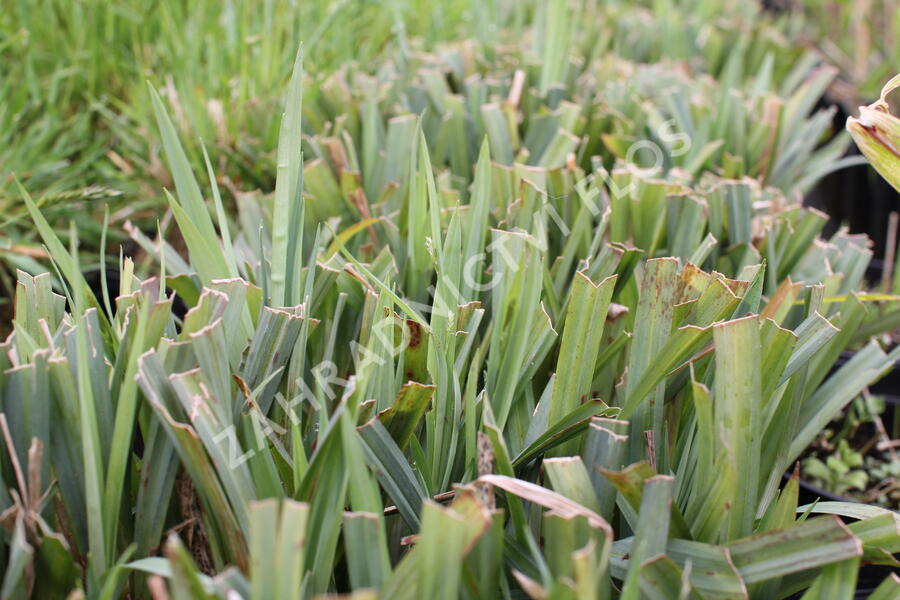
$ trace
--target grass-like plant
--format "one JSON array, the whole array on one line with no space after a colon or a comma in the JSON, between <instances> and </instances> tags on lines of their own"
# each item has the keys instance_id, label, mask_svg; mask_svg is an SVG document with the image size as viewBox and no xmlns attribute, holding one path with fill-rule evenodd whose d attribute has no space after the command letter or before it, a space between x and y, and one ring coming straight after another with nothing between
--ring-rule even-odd
<instances>
[{"instance_id":1,"label":"grass-like plant","mask_svg":"<svg viewBox=\"0 0 900 600\"><path fill-rule=\"evenodd\" d=\"M265 0L261 2L202 0L197 2L125 0L38 0L34 2L12 2L0 13L0 264L0 314L7 315L15 284L15 268L37 274L48 259L31 226L14 180L18 178L39 204L61 239L68 239L68 223L74 219L82 233L85 268L97 268L101 224L109 208L109 242L126 241L121 225L127 220L151 232L165 200L160 188L171 183L158 155L154 113L145 96L147 78L157 80L174 108L175 122L190 139L205 139L215 164L229 165L228 175L245 189L270 189L275 173L261 166L272 163L267 153L277 141L278 126L271 116L279 111L280 95L293 59L296 39L303 39L321 77L348 60L367 61L406 44L405 26L434 41L461 35L468 2L443 2L439 11L417 0L382 2L297 2L293 0ZM204 165L200 151L189 154L196 169Z\"/></svg>"},{"instance_id":2,"label":"grass-like plant","mask_svg":"<svg viewBox=\"0 0 900 600\"><path fill-rule=\"evenodd\" d=\"M470 129L465 96L442 93L441 78L421 76L443 113L413 117L370 103L340 120L360 126L303 137L302 118L309 115L298 54L280 122L274 195L238 199L237 223L229 221L213 167L207 163L205 195L158 94L150 93L175 189L167 198L188 256L164 242L134 235L157 260L154 276L140 276L126 257L119 264L120 293L113 305L94 298L81 273L75 228L68 249L24 190L22 198L65 286L55 294L49 275L18 276L14 333L0 347L2 466L4 538L2 596L55 597L77 588L88 596L303 598L341 593L365 597L773 598L804 590L807 598L852 598L860 564L896 565L900 529L897 514L871 507L825 503L799 508L796 477L782 486L782 476L823 426L900 356L859 335L868 308L858 291L870 254L863 238L840 232L827 242L817 238L825 218L761 183L765 174L728 167L654 172L588 152L595 138L586 131L557 133L567 105L551 103L556 75L537 78L524 141L512 145L511 129ZM895 597L900 581L892 576L880 586L875 598ZM860 349L849 363L834 371L836 358L853 343ZM178 316L167 288L175 291L190 309ZM479 136L478 152L452 157ZM551 132L543 151L528 136Z\"/></svg>"},{"instance_id":3,"label":"grass-like plant","mask_svg":"<svg viewBox=\"0 0 900 600\"><path fill-rule=\"evenodd\" d=\"M797 38L814 44L829 61L841 69L850 85L842 86L838 97L846 103L848 111L860 102L869 102L878 96L878 91L883 82L892 75L900 58L895 43L900 30L900 24L895 5L889 0L871 0L855 6L835 0L813 0L796 6Z\"/></svg>"},{"instance_id":4,"label":"grass-like plant","mask_svg":"<svg viewBox=\"0 0 900 600\"><path fill-rule=\"evenodd\" d=\"M42 205L61 238L67 238L66 222L74 218L82 229L97 228L108 205L114 241L121 241L121 224L127 221L153 232L159 207L166 205L159 186L172 184L157 155L154 113L144 94L144 80L154 79L171 106L175 127L188 139L203 139L218 173L242 191L273 189L277 128L270 117L279 111L280 92L294 55L287 40L304 39L315 71L306 83L309 98L338 66L351 59L371 75L389 53L417 64L417 51L430 50L441 41L471 35L479 42L478 57L492 73L505 72L496 55L522 59L494 46L512 44L539 72L533 77L542 92L608 54L651 64L665 58L692 75L708 74L717 79L726 105L738 103L726 90L754 81L753 88L788 97L816 58L793 48L781 25L763 17L755 5L686 0L646 3L580 3L577 11L567 3L441 2L440 8L412 0L391 2L386 8L367 2L308 3L268 0L260 7L248 2L136 2L132 0L68 2L41 0L36 4L15 4L0 17L0 131L0 257L9 268L0 281L10 297L15 267L37 272L33 261L44 257L40 243L31 233L10 172L15 174ZM609 134L641 136L647 116L641 113L634 127L629 113ZM190 147L186 153L195 169L204 169L202 152ZM85 252L100 238L97 231L83 237ZM779 114L770 104L765 114L771 127ZM587 87L567 100L597 102L586 97ZM820 131L811 131L803 139L815 144ZM472 136L469 151L476 152L481 136ZM802 54L804 69L790 70ZM763 107L750 107L751 123ZM630 107L629 89L618 94ZM678 97L678 112L691 104ZM663 103L663 113L671 113L671 99ZM730 141L717 152L733 152ZM681 89L696 94L711 90ZM769 90L772 81L785 84Z\"/></svg>"}]
</instances>

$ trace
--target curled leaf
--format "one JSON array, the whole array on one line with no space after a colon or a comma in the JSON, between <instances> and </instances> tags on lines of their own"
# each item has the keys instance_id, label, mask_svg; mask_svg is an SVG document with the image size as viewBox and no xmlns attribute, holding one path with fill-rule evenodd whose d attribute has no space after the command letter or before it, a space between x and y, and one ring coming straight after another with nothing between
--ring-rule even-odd
<instances>
[{"instance_id":1,"label":"curled leaf","mask_svg":"<svg viewBox=\"0 0 900 600\"><path fill-rule=\"evenodd\" d=\"M871 105L860 107L860 114L858 118L848 117L846 127L862 152L876 170L896 189L900 192L900 118L893 114L886 97L900 86L900 75L896 75L883 87L880 99Z\"/></svg>"}]
</instances>

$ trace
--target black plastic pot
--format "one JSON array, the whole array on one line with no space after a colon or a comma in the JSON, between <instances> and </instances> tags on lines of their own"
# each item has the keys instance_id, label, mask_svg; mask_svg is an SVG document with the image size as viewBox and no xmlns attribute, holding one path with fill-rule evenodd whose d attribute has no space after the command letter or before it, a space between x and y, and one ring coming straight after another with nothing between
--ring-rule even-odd
<instances>
[{"instance_id":1,"label":"black plastic pot","mask_svg":"<svg viewBox=\"0 0 900 600\"><path fill-rule=\"evenodd\" d=\"M799 483L799 493L798 504L801 506L817 501L858 502L854 499L829 492L810 483L800 478ZM785 481L789 480L791 476L790 472L783 475Z\"/></svg>"},{"instance_id":2,"label":"black plastic pot","mask_svg":"<svg viewBox=\"0 0 900 600\"><path fill-rule=\"evenodd\" d=\"M900 393L895 392L900 384L900 370L895 368L879 382L870 388L873 394L882 395L885 400L885 414L890 420L900 407ZM817 500L825 501L854 502L860 502L855 499L830 492L814 485L800 478L799 483L799 504L802 505L811 503ZM783 476L785 480L791 478L792 472L788 471Z\"/></svg>"},{"instance_id":3,"label":"black plastic pot","mask_svg":"<svg viewBox=\"0 0 900 600\"><path fill-rule=\"evenodd\" d=\"M854 600L863 600L868 598L881 582L893 572L892 567L881 565L863 565L859 570ZM853 503L858 501L852 498L846 497L829 492L800 479L799 484L799 506L809 504L817 500L824 501L836 501ZM789 597L789 600L800 599L804 593L799 593ZM784 476L786 481L790 476L787 472Z\"/></svg>"},{"instance_id":4,"label":"black plastic pot","mask_svg":"<svg viewBox=\"0 0 900 600\"><path fill-rule=\"evenodd\" d=\"M893 414L900 406L900 370L897 366L870 388L873 394L884 395L886 404L885 413ZM883 580L894 571L891 567L880 565L863 565L859 571L856 592L854 598L861 600L867 598ZM801 506L817 501L832 501L854 503L860 502L856 499L830 492L799 478L799 496L798 501ZM836 363L834 369L839 368L853 357L853 352L845 352ZM791 476L791 472L783 474L786 482ZM803 594L798 594L790 598L800 598Z\"/></svg>"},{"instance_id":5,"label":"black plastic pot","mask_svg":"<svg viewBox=\"0 0 900 600\"><path fill-rule=\"evenodd\" d=\"M854 595L854 600L867 600L882 581L889 576L894 570L890 567L875 565L865 565L860 568L857 580L857 586ZM785 599L787 600L797 600L803 597L805 591L793 594Z\"/></svg>"},{"instance_id":6,"label":"black plastic pot","mask_svg":"<svg viewBox=\"0 0 900 600\"><path fill-rule=\"evenodd\" d=\"M852 233L865 233L872 241L875 258L885 257L888 218L891 212L900 211L900 195L867 164L862 164L842 169L827 176L807 195L806 203L829 214L829 221L824 232L827 237L845 223ZM860 153L855 146L851 146L846 156L856 156Z\"/></svg>"},{"instance_id":7,"label":"black plastic pot","mask_svg":"<svg viewBox=\"0 0 900 600\"><path fill-rule=\"evenodd\" d=\"M827 238L844 225L848 226L851 233L864 233L872 240L874 255L877 261L872 261L879 273L870 273L870 281L880 281L881 259L885 258L888 219L891 212L900 212L900 194L889 184L866 162L828 174L804 197L804 204L821 210L828 214L829 220L822 235ZM855 101L845 98L841 100L827 90L816 106L816 110L833 107L835 111L832 120L832 134L823 144L832 140L834 136L843 131L848 117L856 113L856 105L871 103L875 98L861 99ZM856 145L851 143L843 157L861 157L861 153Z\"/></svg>"},{"instance_id":8,"label":"black plastic pot","mask_svg":"<svg viewBox=\"0 0 900 600\"><path fill-rule=\"evenodd\" d=\"M804 199L805 204L822 210L830 216L824 232L826 238L843 225L847 225L851 233L865 233L872 241L875 258L882 259L885 255L888 218L891 212L900 211L900 194L869 165L865 163L841 169L824 177ZM832 122L832 132L836 134L843 131L851 110L855 113L856 106L846 107L848 101L842 102L826 92L817 105L817 109L832 107L836 108ZM852 142L846 151L845 157L861 156L859 149ZM859 100L859 104L868 104L876 98Z\"/></svg>"}]
</instances>

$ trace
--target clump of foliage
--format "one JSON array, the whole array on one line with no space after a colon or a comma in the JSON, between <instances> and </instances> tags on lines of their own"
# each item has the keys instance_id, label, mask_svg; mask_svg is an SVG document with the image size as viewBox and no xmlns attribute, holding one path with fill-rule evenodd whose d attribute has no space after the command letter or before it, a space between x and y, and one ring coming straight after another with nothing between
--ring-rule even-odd
<instances>
[{"instance_id":1,"label":"clump of foliage","mask_svg":"<svg viewBox=\"0 0 900 600\"><path fill-rule=\"evenodd\" d=\"M188 139L204 139L218 174L238 191L273 190L277 124L269 117L279 111L280 96L293 56L291 40L304 39L315 71L306 83L309 97L341 65L352 61L370 75L390 56L416 63L419 51L429 51L443 41L471 35L479 45L478 56L494 74L510 64L496 61L504 45L523 46L527 63L540 64L542 86L556 82L557 70L568 70L566 55L587 66L611 54L638 63L673 62L672 68L715 77L723 91L756 79L755 91L776 91L786 99L818 59L792 44L792 31L762 14L754 3L682 1L628 2L443 2L438 6L417 0L395 0L386 7L374 2L298 3L286 0L266 0L261 7L245 2L202 1L193 3L88 0L73 6L58 0L41 0L36 4L15 3L0 18L0 224L0 257L10 270L0 274L0 283L11 298L15 267L39 273L34 262L47 258L28 225L11 173L40 201L61 239L66 239L68 221L77 220L80 229L96 228L108 206L112 241L122 242L121 227L126 220L150 233L165 199L159 189L172 183L160 160L153 111L144 94L144 80L155 80L172 108L174 125ZM186 153L195 170L205 168L201 151L190 147ZM82 236L83 251L97 250L98 234ZM613 134L641 135L624 120L625 130ZM771 104L766 114L771 126L778 115ZM575 12L565 21L558 16L568 9ZM818 141L811 131L803 140ZM766 87L778 81L780 90Z\"/></svg>"},{"instance_id":2,"label":"clump of foliage","mask_svg":"<svg viewBox=\"0 0 900 600\"><path fill-rule=\"evenodd\" d=\"M794 4L792 18L795 22L795 38L816 46L829 62L840 68L847 82L838 94L850 110L862 101L869 101L878 96L878 91L883 82L891 76L900 58L896 43L900 30L900 17L893 2L889 0L870 0L856 5L833 0L812 0Z\"/></svg>"},{"instance_id":3,"label":"clump of foliage","mask_svg":"<svg viewBox=\"0 0 900 600\"><path fill-rule=\"evenodd\" d=\"M52 597L75 591L91 596L302 598L343 593L364 597L769 598L806 590L807 597L851 598L860 564L896 565L900 526L895 512L839 504L798 507L798 480L782 485L782 475L831 420L900 356L857 336L868 309L857 291L870 256L865 239L840 232L827 241L818 238L825 219L771 185L757 161L714 152L681 175L672 163L653 171L590 151L597 139L587 131L568 132L585 120L566 106L557 75L540 76L522 127L476 129L467 118L493 103L468 104L423 74L445 112L401 115L372 103L331 120L360 126L303 137L303 78L298 54L279 129L276 188L272 197L237 196L237 222L229 221L212 164L206 161L206 197L158 94L150 92L175 190L166 197L188 253L134 233L156 262L154 276L140 276L126 257L119 264L120 293L113 303L95 299L81 273L74 227L67 248L24 189L23 198L64 285L54 293L49 275L18 274L14 332L0 347L2 484L13 491L0 507L5 525L3 596ZM900 582L895 576L881 585L875 598L895 596ZM832 370L843 349L863 342L851 362ZM452 157L481 136L475 153ZM175 315L173 292L190 308Z\"/></svg>"}]
</instances>

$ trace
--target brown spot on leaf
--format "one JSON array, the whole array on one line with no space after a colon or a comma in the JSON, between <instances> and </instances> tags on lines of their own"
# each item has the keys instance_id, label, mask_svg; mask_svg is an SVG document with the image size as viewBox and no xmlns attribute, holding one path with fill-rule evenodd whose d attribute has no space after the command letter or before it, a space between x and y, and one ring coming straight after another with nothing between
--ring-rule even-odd
<instances>
[{"instance_id":1,"label":"brown spot on leaf","mask_svg":"<svg viewBox=\"0 0 900 600\"><path fill-rule=\"evenodd\" d=\"M412 320L408 320L406 321L409 333L408 347L413 350L420 345L422 333L420 324Z\"/></svg>"},{"instance_id":2,"label":"brown spot on leaf","mask_svg":"<svg viewBox=\"0 0 900 600\"><path fill-rule=\"evenodd\" d=\"M232 377L238 386L245 400L249 398L251 394L251 391L245 381L239 376L235 374L232 374Z\"/></svg>"}]
</instances>

